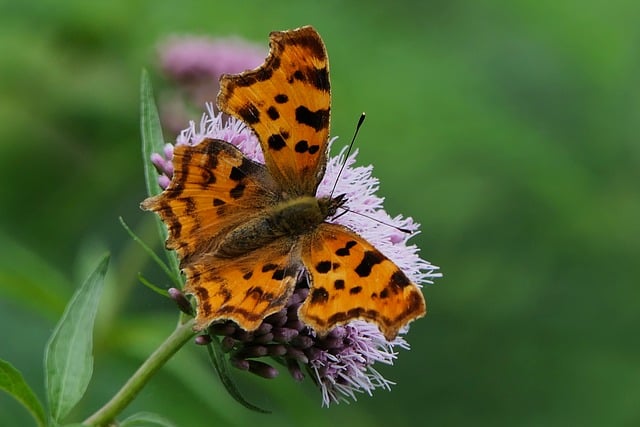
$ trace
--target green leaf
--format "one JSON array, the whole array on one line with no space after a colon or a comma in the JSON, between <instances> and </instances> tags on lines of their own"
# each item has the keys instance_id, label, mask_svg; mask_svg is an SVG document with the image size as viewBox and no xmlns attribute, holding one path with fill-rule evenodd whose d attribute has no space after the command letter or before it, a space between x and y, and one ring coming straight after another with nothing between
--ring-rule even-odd
<instances>
[{"instance_id":1,"label":"green leaf","mask_svg":"<svg viewBox=\"0 0 640 427\"><path fill-rule=\"evenodd\" d=\"M105 255L94 271L73 295L54 331L45 349L45 380L50 414L54 421L59 421L64 418L77 403L83 395L91 378L93 367L93 327L103 287L109 256Z\"/></svg>"},{"instance_id":2,"label":"green leaf","mask_svg":"<svg viewBox=\"0 0 640 427\"><path fill-rule=\"evenodd\" d=\"M143 69L141 77L141 105L140 109L141 119L142 152L147 192L150 197L158 194L162 191L157 182L158 174L151 160L152 153L162 153L165 144L158 112L156 106L151 82L147 71ZM175 253L166 251L167 256L175 277L180 277L180 270L178 261ZM156 221L162 243L167 240L167 229L158 216L156 216Z\"/></svg>"},{"instance_id":3,"label":"green leaf","mask_svg":"<svg viewBox=\"0 0 640 427\"><path fill-rule=\"evenodd\" d=\"M24 379L21 373L10 363L0 359L0 389L5 391L23 405L32 415L39 426L45 426L46 422L46 417L44 409L40 401Z\"/></svg>"},{"instance_id":4,"label":"green leaf","mask_svg":"<svg viewBox=\"0 0 640 427\"><path fill-rule=\"evenodd\" d=\"M151 427L155 426L168 427L177 427L177 425L165 418L159 415L153 413L145 412L140 412L142 413L135 414L129 417L120 423L120 427Z\"/></svg>"},{"instance_id":5,"label":"green leaf","mask_svg":"<svg viewBox=\"0 0 640 427\"><path fill-rule=\"evenodd\" d=\"M161 189L157 182L158 174L150 159L152 153L162 153L165 144L158 112L156 106L151 82L147 71L143 69L141 77L141 105L140 109L141 119L141 130L144 166L146 181L147 192L150 197L160 193Z\"/></svg>"},{"instance_id":6,"label":"green leaf","mask_svg":"<svg viewBox=\"0 0 640 427\"><path fill-rule=\"evenodd\" d=\"M270 413L271 411L266 410L254 405L246 400L241 394L231 376L228 361L217 337L212 336L212 341L207 347L209 356L224 386L230 395L238 402L248 409L262 413Z\"/></svg>"}]
</instances>

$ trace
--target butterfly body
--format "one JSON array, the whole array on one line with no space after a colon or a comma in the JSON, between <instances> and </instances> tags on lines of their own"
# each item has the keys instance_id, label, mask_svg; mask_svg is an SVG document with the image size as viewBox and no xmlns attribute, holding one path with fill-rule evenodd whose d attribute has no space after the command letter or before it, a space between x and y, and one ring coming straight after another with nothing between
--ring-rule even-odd
<instances>
[{"instance_id":1,"label":"butterfly body","mask_svg":"<svg viewBox=\"0 0 640 427\"><path fill-rule=\"evenodd\" d=\"M175 147L173 163L175 170L169 187L161 194L143 201L142 208L157 212L170 230L166 246L177 251L186 280L185 291L197 298L196 329L204 329L213 322L232 320L248 332L257 329L265 317L282 309L297 285L310 286L309 295L298 310L299 319L323 336L335 326L360 319L376 323L386 338L391 341L407 323L426 314L426 305L420 289L386 256L353 230L332 222L338 209L347 203L345 195L329 197L315 195L327 165L330 100L328 60L322 39L312 27L303 27L295 30L271 33L270 54L261 67L238 75L223 75L217 104L221 111L244 121L257 134L265 159L265 165L249 160L234 145L215 139L206 139L194 146L180 145Z\"/></svg>"},{"instance_id":2,"label":"butterfly body","mask_svg":"<svg viewBox=\"0 0 640 427\"><path fill-rule=\"evenodd\" d=\"M328 197L322 198L317 198L309 196L303 196L282 203L275 208L270 219L273 229L287 235L296 236L304 234L313 231L330 216L334 214L337 208L340 204L341 199L332 199Z\"/></svg>"},{"instance_id":3,"label":"butterfly body","mask_svg":"<svg viewBox=\"0 0 640 427\"><path fill-rule=\"evenodd\" d=\"M215 253L220 258L232 258L246 254L282 238L286 241L296 238L304 234L313 232L317 227L329 217L335 214L336 210L343 202L342 196L333 199L329 197L318 198L310 196L302 196L280 202L244 222L228 233L220 243Z\"/></svg>"}]
</instances>

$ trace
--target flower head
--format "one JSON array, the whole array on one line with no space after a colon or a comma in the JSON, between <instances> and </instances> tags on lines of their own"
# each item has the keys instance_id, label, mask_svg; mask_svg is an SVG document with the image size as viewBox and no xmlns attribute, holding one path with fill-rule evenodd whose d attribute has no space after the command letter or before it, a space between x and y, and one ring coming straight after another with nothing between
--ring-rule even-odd
<instances>
[{"instance_id":1,"label":"flower head","mask_svg":"<svg viewBox=\"0 0 640 427\"><path fill-rule=\"evenodd\" d=\"M234 38L215 38L186 35L170 37L159 44L158 51L160 67L166 77L177 89L176 93L164 95L161 107L164 127L175 134L182 129L192 109L200 111L205 103L214 101L212 94L218 93L220 76L225 73L232 74L255 68L262 63L266 55L263 47L255 45L238 37Z\"/></svg>"},{"instance_id":2,"label":"flower head","mask_svg":"<svg viewBox=\"0 0 640 427\"><path fill-rule=\"evenodd\" d=\"M216 80L222 73L238 73L255 67L263 61L266 53L263 48L239 38L215 38L191 36L173 36L160 44L158 49L162 69L166 76L177 82L186 83L203 80Z\"/></svg>"},{"instance_id":3,"label":"flower head","mask_svg":"<svg viewBox=\"0 0 640 427\"><path fill-rule=\"evenodd\" d=\"M309 293L307 280L304 274L284 309L265 318L260 327L252 332L244 331L231 321L212 324L207 333L223 337L223 348L228 352L231 363L239 368L269 379L277 375L277 370L263 360L270 358L281 362L295 379L302 380L306 372L320 388L324 405L355 399L357 393L371 394L375 388L389 389L393 383L385 379L374 367L375 363L392 364L396 357L396 348L408 349L409 345L402 336L406 329L392 341L387 341L376 325L361 321L354 321L346 325L336 327L325 336L319 336L299 319L298 310ZM440 276L435 266L419 257L417 247L408 243L409 235L398 230L408 228L414 235L420 226L410 218L389 216L383 209L383 199L376 195L378 180L372 176L372 166L354 166L357 152L347 156L344 150L338 155L329 159L324 177L317 191L319 197L329 195L335 184L337 194L345 194L349 212L330 220L344 225L357 232L395 262L411 281L418 283L432 283L432 279ZM198 126L194 122L178 136L176 144L196 145L206 138L222 139L236 145L250 160L265 163L258 139L243 123L233 118L225 119L209 105ZM171 161L174 147L166 146L163 154L155 154L152 160L160 174L159 182L162 189L167 187L173 172Z\"/></svg>"}]
</instances>

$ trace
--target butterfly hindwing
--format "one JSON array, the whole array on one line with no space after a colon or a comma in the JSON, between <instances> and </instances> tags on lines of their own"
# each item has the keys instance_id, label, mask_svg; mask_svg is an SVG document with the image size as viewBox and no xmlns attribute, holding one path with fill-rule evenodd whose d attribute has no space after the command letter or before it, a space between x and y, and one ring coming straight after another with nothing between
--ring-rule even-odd
<instances>
[{"instance_id":1,"label":"butterfly hindwing","mask_svg":"<svg viewBox=\"0 0 640 427\"><path fill-rule=\"evenodd\" d=\"M184 269L187 281L185 291L196 296L198 303L195 329L201 330L214 322L222 320L232 320L246 331L252 331L259 327L265 317L282 309L293 292L300 269L299 263L291 250L293 242L288 238L281 238L265 246L240 256L232 258L221 258L214 255L205 255Z\"/></svg>"},{"instance_id":2,"label":"butterfly hindwing","mask_svg":"<svg viewBox=\"0 0 640 427\"><path fill-rule=\"evenodd\" d=\"M270 33L270 53L264 64L257 69L237 75L225 75L221 78L218 105L221 110L242 120L250 126L257 135L264 153L267 168L274 178L291 196L314 195L326 165L330 110L330 90L328 58L322 39L312 27L305 27L292 31Z\"/></svg>"},{"instance_id":3,"label":"butterfly hindwing","mask_svg":"<svg viewBox=\"0 0 640 427\"><path fill-rule=\"evenodd\" d=\"M248 159L234 146L221 140L207 139L196 145L177 145L174 151L174 175L168 188L159 195L146 199L141 205L143 209L155 211L167 225L169 234L166 244L166 248L176 250L183 266L188 265L194 257L213 249L226 234L261 209L277 202L273 181L269 177L264 166Z\"/></svg>"},{"instance_id":4,"label":"butterfly hindwing","mask_svg":"<svg viewBox=\"0 0 640 427\"><path fill-rule=\"evenodd\" d=\"M426 305L421 291L396 265L362 237L341 225L324 223L318 227L317 231L303 240L302 253L302 260L310 275L311 287L309 295L299 310L299 316L305 323L311 326L321 335L325 334L335 326L357 319L365 320L376 323L388 341L394 339L400 328L412 320L425 315Z\"/></svg>"}]
</instances>

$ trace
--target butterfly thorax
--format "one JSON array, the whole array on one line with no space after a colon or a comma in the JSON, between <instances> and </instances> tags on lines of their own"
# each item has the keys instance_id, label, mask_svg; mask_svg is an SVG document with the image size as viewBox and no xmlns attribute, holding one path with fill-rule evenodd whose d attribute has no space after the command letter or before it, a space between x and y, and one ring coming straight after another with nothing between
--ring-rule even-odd
<instances>
[{"instance_id":1,"label":"butterfly thorax","mask_svg":"<svg viewBox=\"0 0 640 427\"><path fill-rule=\"evenodd\" d=\"M311 196L303 196L285 200L253 217L249 218L243 223L228 233L220 243L215 253L216 257L230 258L239 256L265 246L279 238L286 237L296 237L314 231L317 226L336 213L337 208L345 202L344 194L335 198L327 197L318 198Z\"/></svg>"},{"instance_id":2,"label":"butterfly thorax","mask_svg":"<svg viewBox=\"0 0 640 427\"><path fill-rule=\"evenodd\" d=\"M318 198L311 196L303 196L282 202L273 209L271 220L273 230L284 235L295 236L307 233L314 230L318 225L336 213L336 209L344 203L344 195L335 198L327 197Z\"/></svg>"}]
</instances>

